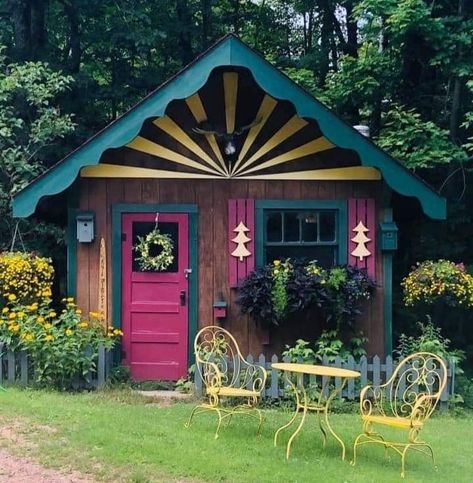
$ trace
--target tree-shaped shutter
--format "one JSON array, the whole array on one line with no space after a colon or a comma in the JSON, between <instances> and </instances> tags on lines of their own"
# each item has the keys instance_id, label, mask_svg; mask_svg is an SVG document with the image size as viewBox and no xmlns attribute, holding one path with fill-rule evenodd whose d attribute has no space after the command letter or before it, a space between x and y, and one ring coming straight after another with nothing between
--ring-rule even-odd
<instances>
[{"instance_id":1,"label":"tree-shaped shutter","mask_svg":"<svg viewBox=\"0 0 473 483\"><path fill-rule=\"evenodd\" d=\"M246 277L254 268L255 264L254 203L254 199L230 199L228 202L228 228L229 250L228 256L229 260L229 279L230 287L236 287L239 280Z\"/></svg>"},{"instance_id":2,"label":"tree-shaped shutter","mask_svg":"<svg viewBox=\"0 0 473 483\"><path fill-rule=\"evenodd\" d=\"M375 203L373 199L348 199L348 264L366 270L369 276L375 277L376 237Z\"/></svg>"}]
</instances>

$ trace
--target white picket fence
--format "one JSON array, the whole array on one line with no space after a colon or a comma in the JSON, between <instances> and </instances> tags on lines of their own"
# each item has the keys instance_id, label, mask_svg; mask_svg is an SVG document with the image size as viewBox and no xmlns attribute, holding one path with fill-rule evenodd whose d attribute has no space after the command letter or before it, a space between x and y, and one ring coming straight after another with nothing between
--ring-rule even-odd
<instances>
[{"instance_id":1,"label":"white picket fence","mask_svg":"<svg viewBox=\"0 0 473 483\"><path fill-rule=\"evenodd\" d=\"M387 381L391 376L398 362L388 355L383 361L377 356L370 358L363 356L357 362L351 355L347 361L343 361L338 357L332 361L325 355L320 365L353 370L360 372L360 378L353 379L349 379L346 385L338 397L349 400L356 400L359 396L361 389L368 384L378 385ZM262 353L257 359L250 355L246 359L250 364L254 362L266 368L268 372L268 382L262 394L262 398L269 398L275 400L280 399L285 397L285 384L280 372L272 367L272 364L278 362L291 362L287 356L280 359L274 354L269 361ZM445 406L454 392L455 374L455 367L453 361L448 361L447 368L447 384L440 398L441 406ZM203 395L203 382L198 370L195 374L195 381L196 391L198 395ZM339 388L342 383L341 378L334 378L335 387ZM308 382L314 381L314 376L308 376ZM322 378L322 385L325 385L326 379Z\"/></svg>"}]
</instances>

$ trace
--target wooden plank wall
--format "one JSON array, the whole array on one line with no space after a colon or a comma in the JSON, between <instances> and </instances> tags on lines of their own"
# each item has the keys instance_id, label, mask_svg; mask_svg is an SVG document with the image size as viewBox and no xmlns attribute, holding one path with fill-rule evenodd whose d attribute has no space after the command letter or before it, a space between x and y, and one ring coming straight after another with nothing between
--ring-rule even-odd
<instances>
[{"instance_id":1,"label":"wooden plank wall","mask_svg":"<svg viewBox=\"0 0 473 483\"><path fill-rule=\"evenodd\" d=\"M97 179L80 179L80 209L95 211L96 217L97 239L91 244L77 244L77 302L84 312L97 310L98 300L98 274L100 238L105 237L107 247L108 291L109 314L113 314L111 305L113 286L120 281L112 278L111 241L112 205L118 203L190 203L198 205L199 213L199 277L198 284L199 298L198 313L199 327L213 323L213 303L221 293L229 305L229 314L224 324L236 336L244 353L258 354L262 352L269 354L275 350L279 351L286 343L293 344L299 335L288 328L281 332L286 340L277 343L278 332L270 333L270 344L265 344L268 334L240 313L236 302L236 290L229 287L228 265L228 246L227 209L228 199L241 198L266 199L346 199L353 197L376 198L377 221L381 222L381 182L348 182L229 180L205 180L193 181L181 180ZM377 258L376 277L380 286L374 298L367 304L359 324L369 339L369 354L384 354L384 333L382 283L383 279L382 256L377 247Z\"/></svg>"}]
</instances>

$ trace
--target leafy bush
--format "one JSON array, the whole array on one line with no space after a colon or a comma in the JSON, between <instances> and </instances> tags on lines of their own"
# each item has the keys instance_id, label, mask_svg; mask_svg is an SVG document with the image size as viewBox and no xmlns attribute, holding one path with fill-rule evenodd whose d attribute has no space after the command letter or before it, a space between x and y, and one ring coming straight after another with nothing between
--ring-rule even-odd
<instances>
[{"instance_id":1,"label":"leafy bush","mask_svg":"<svg viewBox=\"0 0 473 483\"><path fill-rule=\"evenodd\" d=\"M463 264L459 264L446 260L441 259L437 261L428 260L418 264L404 279L401 284L404 292L404 302L408 307L419 303L433 304L440 301L451 307L473 307L473 277L467 273Z\"/></svg>"},{"instance_id":2,"label":"leafy bush","mask_svg":"<svg viewBox=\"0 0 473 483\"><path fill-rule=\"evenodd\" d=\"M328 321L333 321L337 329L343 324L352 325L353 320L360 312L358 305L361 299L368 299L375 286L375 282L362 271L355 267L345 266L324 270L313 261L307 264L300 260L287 260L282 261L276 260L271 264L256 269L245 279L239 284L239 293L237 301L241 307L241 311L250 315L259 323L279 325L288 319L289 314L300 312L314 306L320 307L324 310Z\"/></svg>"},{"instance_id":3,"label":"leafy bush","mask_svg":"<svg viewBox=\"0 0 473 483\"><path fill-rule=\"evenodd\" d=\"M415 352L424 351L433 353L441 357L446 360L452 360L455 362L457 374L463 372L460 368L459 364L465 359L465 351L450 348L451 341L442 335L440 327L436 327L432 322L431 318L427 315L427 321L424 323L417 321L417 334L409 336L405 334L401 334L399 340L398 347L396 351L401 359Z\"/></svg>"},{"instance_id":4,"label":"leafy bush","mask_svg":"<svg viewBox=\"0 0 473 483\"><path fill-rule=\"evenodd\" d=\"M31 303L42 298L47 298L51 297L51 288L54 274L54 270L50 259L41 257L33 253L11 252L0 253L0 302L3 297L4 302L9 301L18 301L25 304Z\"/></svg>"},{"instance_id":5,"label":"leafy bush","mask_svg":"<svg viewBox=\"0 0 473 483\"><path fill-rule=\"evenodd\" d=\"M34 373L34 379L37 384L60 388L67 388L71 387L75 379L85 376L96 368L96 360L99 346L103 345L106 349L111 349L116 339L122 335L121 331L112 327L105 329L99 314L91 312L88 318L84 318L74 302L73 298L63 299L65 306L59 316L52 307L50 298L26 305L12 299L1 309L0 320L0 341L5 343L10 350L25 350L29 356Z\"/></svg>"}]
</instances>

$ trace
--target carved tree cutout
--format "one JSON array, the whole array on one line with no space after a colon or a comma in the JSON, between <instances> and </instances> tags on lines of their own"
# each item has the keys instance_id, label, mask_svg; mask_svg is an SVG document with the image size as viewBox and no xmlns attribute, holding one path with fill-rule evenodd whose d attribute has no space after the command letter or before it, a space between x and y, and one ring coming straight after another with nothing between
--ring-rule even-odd
<instances>
[{"instance_id":1,"label":"carved tree cutout","mask_svg":"<svg viewBox=\"0 0 473 483\"><path fill-rule=\"evenodd\" d=\"M371 253L366 247L367 242L372 240L364 234L370 230L360 221L356 227L352 231L356 232L356 235L350 240L357 244L357 247L350 253L355 257L359 258L360 261L363 261L363 258L371 255Z\"/></svg>"},{"instance_id":2,"label":"carved tree cutout","mask_svg":"<svg viewBox=\"0 0 473 483\"><path fill-rule=\"evenodd\" d=\"M231 255L238 258L241 263L244 259L244 258L250 256L251 252L246 248L245 244L252 240L248 237L245 232L251 231L243 224L242 220L237 227L233 231L237 233L236 237L231 240L237 244L237 246Z\"/></svg>"}]
</instances>

